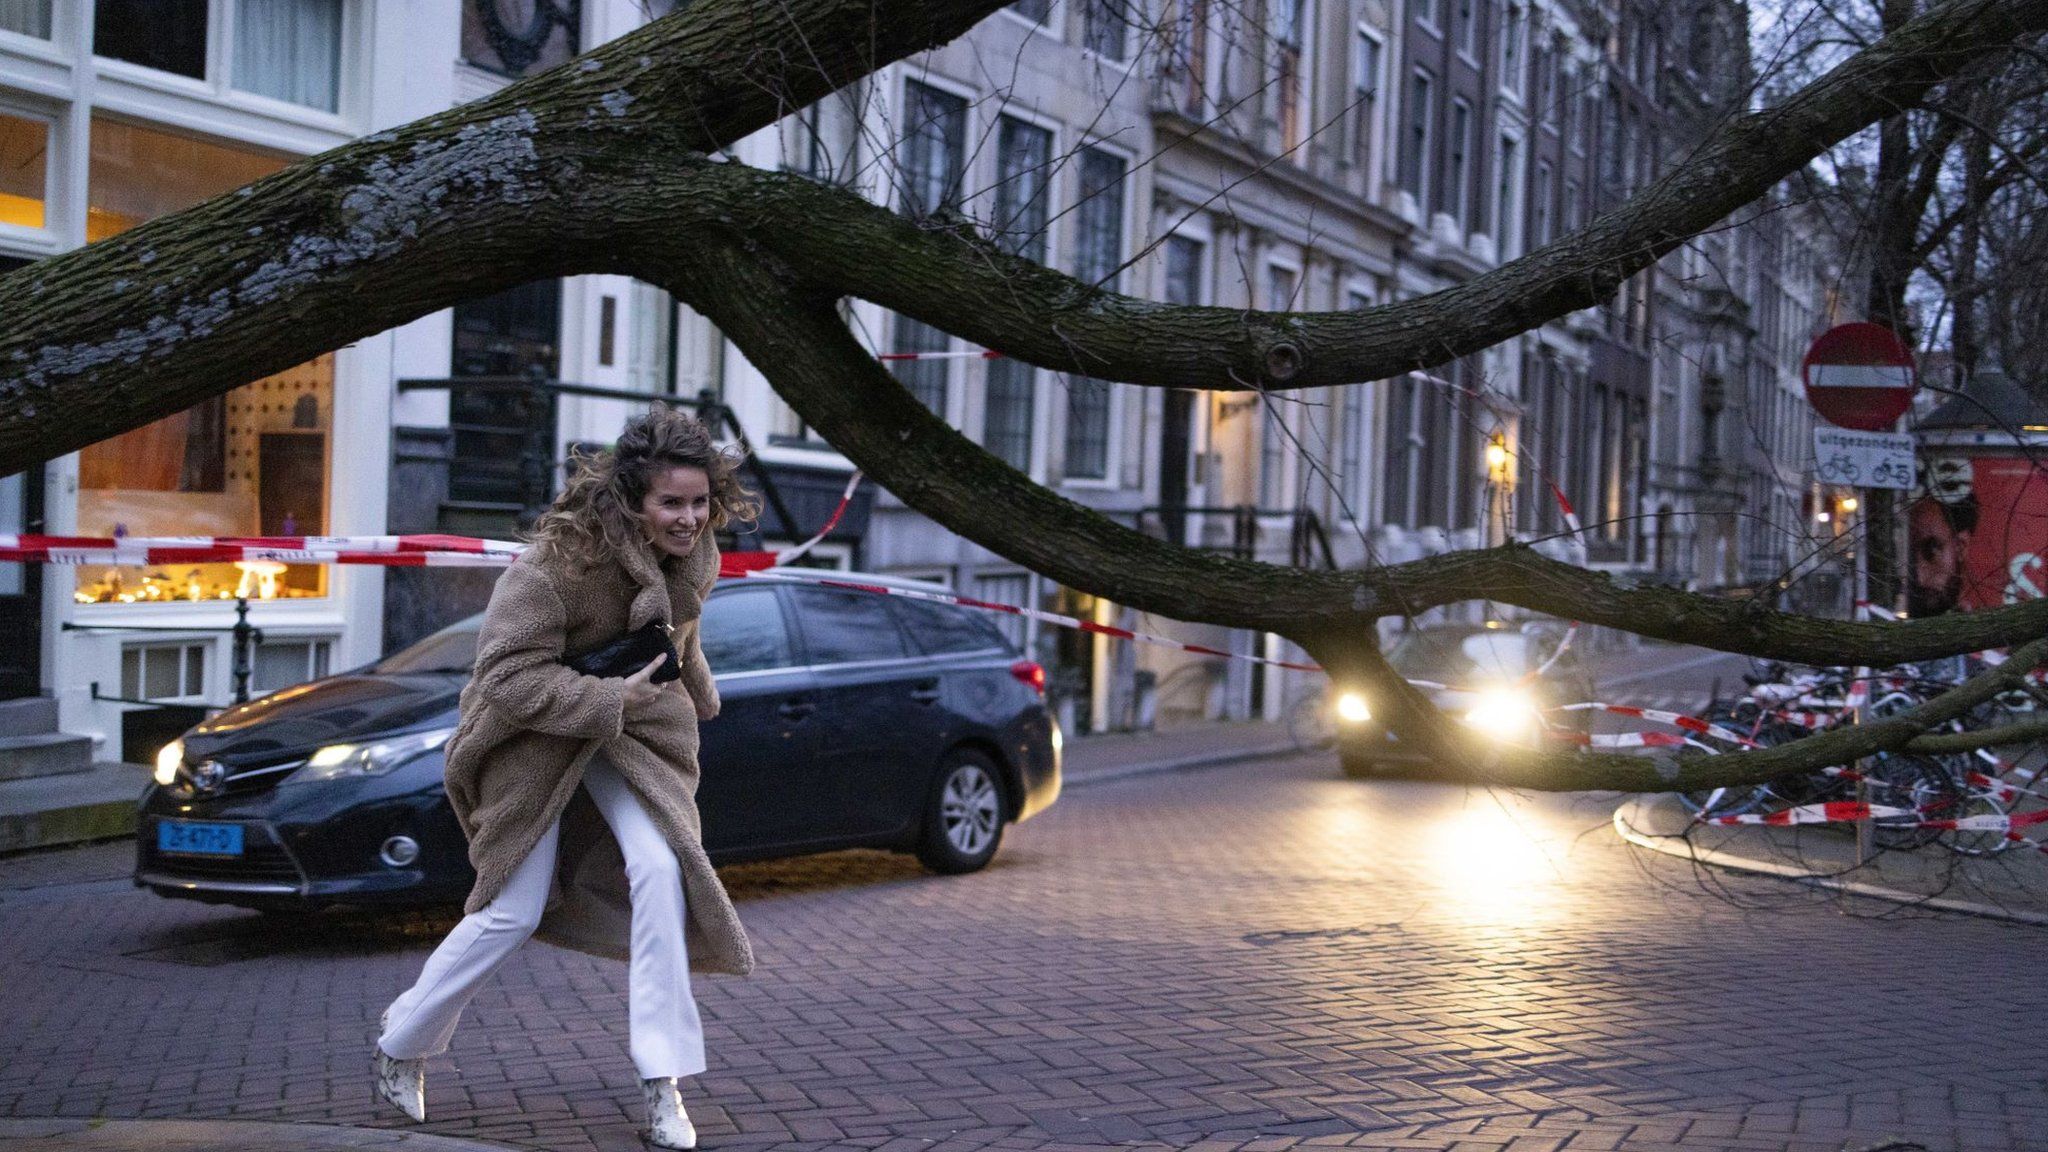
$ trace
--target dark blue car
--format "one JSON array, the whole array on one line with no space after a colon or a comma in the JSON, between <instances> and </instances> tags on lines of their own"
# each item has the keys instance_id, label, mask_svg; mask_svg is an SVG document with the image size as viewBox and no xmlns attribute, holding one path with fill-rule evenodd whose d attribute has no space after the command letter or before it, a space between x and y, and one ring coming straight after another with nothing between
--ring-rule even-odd
<instances>
[{"instance_id":1,"label":"dark blue car","mask_svg":"<svg viewBox=\"0 0 2048 1152\"><path fill-rule=\"evenodd\" d=\"M945 604L812 585L740 580L722 582L705 605L701 636L722 697L722 714L701 726L699 806L706 849L717 864L865 846L909 851L938 873L972 872L992 859L1007 825L1049 807L1060 791L1060 737L1042 699L1044 676L982 614ZM449 627L366 668L300 685L227 710L190 731L159 760L158 781L142 799L135 882L163 895L268 909L305 909L331 904L421 905L460 902L472 884L466 844L443 793L443 745L457 722L457 699L474 662L479 615ZM862 583L901 583L864 575Z\"/></svg>"}]
</instances>

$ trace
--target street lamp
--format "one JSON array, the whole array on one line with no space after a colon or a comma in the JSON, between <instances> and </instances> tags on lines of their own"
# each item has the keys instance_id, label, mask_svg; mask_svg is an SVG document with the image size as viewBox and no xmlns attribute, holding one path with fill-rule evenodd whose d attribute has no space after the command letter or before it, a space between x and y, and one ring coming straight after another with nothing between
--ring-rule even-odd
<instances>
[{"instance_id":1,"label":"street lamp","mask_svg":"<svg viewBox=\"0 0 2048 1152\"><path fill-rule=\"evenodd\" d=\"M1508 468L1510 457L1504 432L1495 432L1489 439L1484 450L1484 459L1489 481L1495 484L1506 484L1508 480Z\"/></svg>"}]
</instances>

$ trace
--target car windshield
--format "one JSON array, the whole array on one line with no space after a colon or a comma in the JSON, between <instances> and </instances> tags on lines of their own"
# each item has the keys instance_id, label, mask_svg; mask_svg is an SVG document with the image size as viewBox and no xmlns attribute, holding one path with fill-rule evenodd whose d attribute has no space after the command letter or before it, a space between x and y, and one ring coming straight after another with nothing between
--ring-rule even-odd
<instances>
[{"instance_id":1,"label":"car windshield","mask_svg":"<svg viewBox=\"0 0 2048 1152\"><path fill-rule=\"evenodd\" d=\"M1476 679L1496 680L1517 678L1527 670L1530 640L1519 632L1500 630L1470 630L1459 628L1426 628L1399 634L1386 655L1393 668L1406 678L1454 684Z\"/></svg>"},{"instance_id":2,"label":"car windshield","mask_svg":"<svg viewBox=\"0 0 2048 1152\"><path fill-rule=\"evenodd\" d=\"M1401 634L1389 651L1387 657L1393 668L1405 678L1447 682L1472 672L1473 664L1461 650L1460 641L1466 634L1423 630Z\"/></svg>"},{"instance_id":3,"label":"car windshield","mask_svg":"<svg viewBox=\"0 0 2048 1152\"><path fill-rule=\"evenodd\" d=\"M472 671L477 654L478 632L483 617L479 614L431 634L372 665L369 670L372 674L389 675L432 673L467 673Z\"/></svg>"}]
</instances>

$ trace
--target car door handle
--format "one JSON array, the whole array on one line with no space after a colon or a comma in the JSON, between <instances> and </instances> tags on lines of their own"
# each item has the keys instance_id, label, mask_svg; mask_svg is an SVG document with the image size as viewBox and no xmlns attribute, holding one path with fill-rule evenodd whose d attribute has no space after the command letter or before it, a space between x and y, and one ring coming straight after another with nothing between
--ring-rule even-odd
<instances>
[{"instance_id":1,"label":"car door handle","mask_svg":"<svg viewBox=\"0 0 2048 1152\"><path fill-rule=\"evenodd\" d=\"M814 712L818 705L813 701L797 699L787 701L780 705L777 710L783 718L793 721L801 720Z\"/></svg>"},{"instance_id":2,"label":"car door handle","mask_svg":"<svg viewBox=\"0 0 2048 1152\"><path fill-rule=\"evenodd\" d=\"M913 701L925 704L937 703L941 695L937 680L920 681L911 688L910 697Z\"/></svg>"}]
</instances>

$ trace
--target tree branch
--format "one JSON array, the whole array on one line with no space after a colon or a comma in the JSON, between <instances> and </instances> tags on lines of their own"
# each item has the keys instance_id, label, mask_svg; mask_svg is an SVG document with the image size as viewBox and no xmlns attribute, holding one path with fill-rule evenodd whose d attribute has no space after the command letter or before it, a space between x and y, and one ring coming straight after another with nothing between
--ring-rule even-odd
<instances>
[{"instance_id":1,"label":"tree branch","mask_svg":"<svg viewBox=\"0 0 2048 1152\"><path fill-rule=\"evenodd\" d=\"M657 253L638 274L657 277L661 266L690 268L690 275L656 281L714 321L806 422L879 482L920 512L976 543L1062 583L1149 613L1279 633L1308 647L1342 636L1363 636L1376 619L1467 600L1487 599L1662 639L1804 663L1885 665L2019 643L2048 633L2048 600L1896 623L1830 621L1778 612L1754 602L1717 599L1666 587L1643 587L1544 557L1523 546L1451 553L1403 564L1342 571L1284 568L1186 548L1137 532L1036 483L970 440L924 407L854 339L837 311L835 293L816 285L749 238L705 244L683 262Z\"/></svg>"},{"instance_id":2,"label":"tree branch","mask_svg":"<svg viewBox=\"0 0 2048 1152\"><path fill-rule=\"evenodd\" d=\"M237 191L0 278L0 475L76 449L455 303L540 278L617 269L617 253L643 244L649 228L673 228L672 204L658 187L639 189L650 158L715 151L893 60L945 43L1003 5L1001 0L889 0L884 20L866 0L703 0L490 97L306 160Z\"/></svg>"},{"instance_id":3,"label":"tree branch","mask_svg":"<svg viewBox=\"0 0 2048 1152\"><path fill-rule=\"evenodd\" d=\"M763 173L735 172L733 180L754 182L764 200L748 221L755 234L812 278L1042 367L1137 384L1222 390L1309 388L1376 380L1449 361L1606 299L1622 281L1757 198L1847 135L1916 102L1948 74L2048 28L2048 0L1957 0L1936 6L1776 107L1726 121L1662 179L1584 229L1469 281L1431 294L1358 311L1311 313L1173 306L1095 289L963 235L901 219L874 205L774 187ZM808 218L832 225L796 232L774 228L800 202Z\"/></svg>"}]
</instances>

